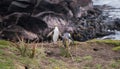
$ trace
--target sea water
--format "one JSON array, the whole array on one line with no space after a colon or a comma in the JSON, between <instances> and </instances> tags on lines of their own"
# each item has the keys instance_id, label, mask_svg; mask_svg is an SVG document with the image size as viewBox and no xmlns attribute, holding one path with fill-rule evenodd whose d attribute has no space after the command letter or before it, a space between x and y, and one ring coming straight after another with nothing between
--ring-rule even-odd
<instances>
[{"instance_id":1,"label":"sea water","mask_svg":"<svg viewBox=\"0 0 120 69\"><path fill-rule=\"evenodd\" d=\"M109 18L113 19L120 18L120 0L93 0L93 5L102 5L100 6L104 5L112 7L111 9L103 10L103 12L108 14L109 16ZM100 39L107 39L120 40L120 31L114 30L114 31L115 34L108 35L101 38L97 38ZM107 30L110 31L111 31L111 30ZM112 31L112 32L113 32L113 31Z\"/></svg>"}]
</instances>

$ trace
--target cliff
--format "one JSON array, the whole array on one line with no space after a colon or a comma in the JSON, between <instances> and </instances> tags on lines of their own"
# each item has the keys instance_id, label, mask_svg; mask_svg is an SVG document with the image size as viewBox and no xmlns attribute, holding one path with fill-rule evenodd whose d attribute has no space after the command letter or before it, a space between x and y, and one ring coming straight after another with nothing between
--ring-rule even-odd
<instances>
[{"instance_id":1,"label":"cliff","mask_svg":"<svg viewBox=\"0 0 120 69\"><path fill-rule=\"evenodd\" d=\"M90 39L103 35L108 34L107 29L108 29L104 22L102 21L103 17L102 15L101 17L102 12L98 8L94 8L91 0L1 0L0 5L1 9L0 7L0 38L2 39L15 40L15 41L19 38L17 37L23 38L27 40L35 40L44 41L49 40L52 38L50 37L45 37L49 34L48 33L52 31L55 26L59 26L58 27L60 30L61 34L66 31L70 32L74 40L82 41Z\"/></svg>"}]
</instances>

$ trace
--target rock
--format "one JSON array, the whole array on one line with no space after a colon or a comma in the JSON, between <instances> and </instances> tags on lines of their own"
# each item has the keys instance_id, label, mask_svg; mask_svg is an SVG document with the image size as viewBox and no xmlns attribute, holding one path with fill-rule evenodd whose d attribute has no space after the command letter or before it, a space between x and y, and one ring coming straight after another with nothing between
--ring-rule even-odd
<instances>
[{"instance_id":1,"label":"rock","mask_svg":"<svg viewBox=\"0 0 120 69\"><path fill-rule=\"evenodd\" d=\"M34 33L26 30L23 28L19 26L13 26L9 28L8 28L2 32L0 37L3 39L15 41L19 41L19 39L31 40L32 41L39 39L37 34Z\"/></svg>"},{"instance_id":2,"label":"rock","mask_svg":"<svg viewBox=\"0 0 120 69\"><path fill-rule=\"evenodd\" d=\"M0 0L0 15L5 15L7 13L9 5L10 5L13 0Z\"/></svg>"},{"instance_id":3,"label":"rock","mask_svg":"<svg viewBox=\"0 0 120 69\"><path fill-rule=\"evenodd\" d=\"M46 41L51 39L51 37L45 37L49 34L48 33L52 31L55 26L59 26L57 27L61 30L60 31L62 35L65 31L70 31L67 33L70 33L74 40L83 41L97 37L98 37L98 33L100 35L104 35L109 32L106 30L109 28L107 24L103 21L102 11L101 10L97 8L93 8L91 0L41 0L36 6L36 3L31 1L32 0L24 0L27 1L23 4L24 1L20 0L16 0L18 1L12 1L9 8L10 13L4 17L3 18L1 21L0 26L1 35L0 37L8 38L8 39L12 40L13 36L15 36L15 33L19 34L17 35L19 36L26 39L27 40L33 40ZM13 2L22 3L19 5ZM26 9L27 7L28 9L28 10ZM12 30L12 31L10 30L11 28ZM16 39L15 37L14 39ZM25 4L26 3L28 4Z\"/></svg>"},{"instance_id":4,"label":"rock","mask_svg":"<svg viewBox=\"0 0 120 69\"><path fill-rule=\"evenodd\" d=\"M32 12L34 9L35 5L37 2L37 0L14 0L16 1L12 1L12 2L9 6L7 13L8 14L15 12L23 12L32 13Z\"/></svg>"},{"instance_id":5,"label":"rock","mask_svg":"<svg viewBox=\"0 0 120 69\"><path fill-rule=\"evenodd\" d=\"M114 26L116 30L119 30L120 32L120 19L118 18L116 18L113 23L116 25Z\"/></svg>"}]
</instances>

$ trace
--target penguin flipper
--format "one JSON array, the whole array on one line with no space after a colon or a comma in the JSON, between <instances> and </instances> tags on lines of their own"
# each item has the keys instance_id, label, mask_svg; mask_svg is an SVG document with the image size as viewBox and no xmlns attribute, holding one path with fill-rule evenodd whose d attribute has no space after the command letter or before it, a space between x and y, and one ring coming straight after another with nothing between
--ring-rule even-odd
<instances>
[{"instance_id":1,"label":"penguin flipper","mask_svg":"<svg viewBox=\"0 0 120 69\"><path fill-rule=\"evenodd\" d=\"M52 31L48 33L47 37L51 36L52 35L54 31Z\"/></svg>"}]
</instances>

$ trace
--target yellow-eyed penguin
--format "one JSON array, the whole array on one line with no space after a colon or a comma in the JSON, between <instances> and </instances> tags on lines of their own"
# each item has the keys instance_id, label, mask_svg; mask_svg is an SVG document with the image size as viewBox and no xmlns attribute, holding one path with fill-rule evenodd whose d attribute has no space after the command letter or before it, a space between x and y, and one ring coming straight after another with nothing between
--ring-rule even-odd
<instances>
[{"instance_id":1,"label":"yellow-eyed penguin","mask_svg":"<svg viewBox=\"0 0 120 69\"><path fill-rule=\"evenodd\" d=\"M53 42L56 43L59 37L60 32L57 26L55 26L53 33Z\"/></svg>"},{"instance_id":2,"label":"yellow-eyed penguin","mask_svg":"<svg viewBox=\"0 0 120 69\"><path fill-rule=\"evenodd\" d=\"M71 33L66 32L64 33L63 34L62 38L63 44L65 47L65 48L69 45L70 45L71 42L73 42L73 40L70 34Z\"/></svg>"}]
</instances>

